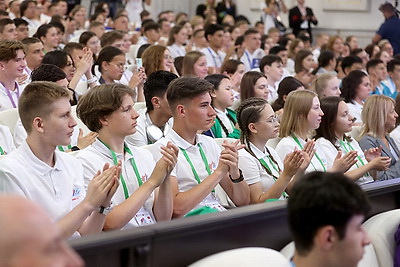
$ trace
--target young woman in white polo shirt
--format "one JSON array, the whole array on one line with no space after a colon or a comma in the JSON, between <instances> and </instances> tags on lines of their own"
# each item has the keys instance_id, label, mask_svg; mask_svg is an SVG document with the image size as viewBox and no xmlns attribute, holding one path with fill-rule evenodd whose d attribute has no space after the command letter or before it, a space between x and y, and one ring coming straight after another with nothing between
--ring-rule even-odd
<instances>
[{"instance_id":1,"label":"young woman in white polo shirt","mask_svg":"<svg viewBox=\"0 0 400 267\"><path fill-rule=\"evenodd\" d=\"M273 148L266 145L269 139L277 137L279 127L279 123L273 110L265 99L253 97L245 100L238 108L238 123L242 133L241 138L241 142L245 145L244 149L239 150L239 167L243 172L244 178L249 185L250 191L250 203L258 203L263 202L269 199L283 199L287 197L290 186L295 180L296 174L303 174L309 163L313 152L313 143L309 142L305 147L304 151L298 149L288 154L282 162L277 153Z\"/></svg>"},{"instance_id":2,"label":"young woman in white polo shirt","mask_svg":"<svg viewBox=\"0 0 400 267\"><path fill-rule=\"evenodd\" d=\"M391 159L388 157L381 157L382 147L371 148L363 152L356 140L345 134L351 131L353 122L353 118L349 112L349 108L346 104L340 97L331 96L321 99L321 108L325 115L322 118L321 125L316 131L317 144L323 151L327 160L328 169L332 164L338 151L342 151L342 154L353 153L357 153L356 162L346 173L347 176L359 184L363 184L373 182L377 177L376 170L384 170L389 167Z\"/></svg>"},{"instance_id":3,"label":"young woman in white polo shirt","mask_svg":"<svg viewBox=\"0 0 400 267\"><path fill-rule=\"evenodd\" d=\"M98 139L90 146L80 152L77 157L81 160L84 169L85 183L89 181L94 173L106 163L113 165L121 164L122 171L120 178L120 185L112 200L115 206L106 217L105 230L152 224L158 221L171 219L172 213L172 194L169 176L177 161L178 148L171 143L161 148L162 158L156 163L149 151L142 148L132 146L124 142L125 137L135 132L136 121L139 115L133 108L133 91L125 85L114 83L99 86L90 91L81 98L77 108L78 115L90 130L98 133Z\"/></svg>"},{"instance_id":4,"label":"young woman in white polo shirt","mask_svg":"<svg viewBox=\"0 0 400 267\"><path fill-rule=\"evenodd\" d=\"M278 154L282 160L291 152L297 149L301 150L308 142L316 143L313 139L309 139L314 135L314 132L320 125L322 117L324 114L320 107L320 103L317 94L309 90L297 90L288 94L287 99L285 103L284 110L279 131L279 135L282 139L278 144L276 148ZM349 153L342 157L341 153L337 153L335 160L331 168L328 168L327 161L323 153L318 146L315 146L314 154L308 167L305 172L319 171L346 172L356 161L356 155Z\"/></svg>"}]
</instances>

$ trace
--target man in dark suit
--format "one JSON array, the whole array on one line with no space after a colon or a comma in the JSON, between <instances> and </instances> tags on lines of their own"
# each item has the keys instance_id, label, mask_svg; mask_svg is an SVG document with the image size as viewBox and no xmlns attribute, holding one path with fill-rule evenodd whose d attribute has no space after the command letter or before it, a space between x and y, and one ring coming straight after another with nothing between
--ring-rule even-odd
<instances>
[{"instance_id":1,"label":"man in dark suit","mask_svg":"<svg viewBox=\"0 0 400 267\"><path fill-rule=\"evenodd\" d=\"M311 38L311 43L312 41L311 24L317 25L318 21L313 12L311 8L305 6L305 0L297 0L298 4L298 5L289 10L289 26L293 29L293 33L297 36L300 31L305 30L309 33Z\"/></svg>"}]
</instances>

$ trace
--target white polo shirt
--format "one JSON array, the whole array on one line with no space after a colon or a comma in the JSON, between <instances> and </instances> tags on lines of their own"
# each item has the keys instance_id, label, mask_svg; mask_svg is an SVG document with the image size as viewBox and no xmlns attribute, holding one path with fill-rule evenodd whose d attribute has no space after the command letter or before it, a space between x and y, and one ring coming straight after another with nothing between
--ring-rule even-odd
<instances>
[{"instance_id":1,"label":"white polo shirt","mask_svg":"<svg viewBox=\"0 0 400 267\"><path fill-rule=\"evenodd\" d=\"M150 117L147 112L147 108L145 108L137 111L139 115L138 119L137 120L136 131L133 135L126 136L125 141L132 146L143 146L149 144L149 142L146 130L148 126L153 124ZM172 127L173 125L173 120L172 116L166 124L168 125L168 126L164 128L164 135L167 134Z\"/></svg>"},{"instance_id":2,"label":"white polo shirt","mask_svg":"<svg viewBox=\"0 0 400 267\"><path fill-rule=\"evenodd\" d=\"M130 160L132 158L134 158L136 164L143 183L149 179L154 169L155 165L154 159L149 151L141 148L128 145L133 155L133 156L128 153L122 154L116 153L117 159L122 162L122 175L127 187L129 195L133 194L139 187L139 183ZM81 161L83 168L85 186L86 188L98 170L102 171L105 163L109 163L112 167L114 164L113 158L110 151L102 142L97 139L93 144L82 150L75 157ZM118 205L125 201L125 197L123 185L120 180L120 184L112 199L114 205ZM143 208L147 210L155 223L154 213L152 212L154 200L154 194L153 192L144 203ZM135 226L139 226L134 217L129 222L123 229Z\"/></svg>"},{"instance_id":3,"label":"white polo shirt","mask_svg":"<svg viewBox=\"0 0 400 267\"><path fill-rule=\"evenodd\" d=\"M5 193L16 194L24 196L43 207L54 221L58 221L79 204L86 196L84 185L82 164L72 156L62 152L55 151L55 166L51 167L39 159L35 156L25 141L19 148L15 150L4 159L0 160L0 192Z\"/></svg>"},{"instance_id":4,"label":"white polo shirt","mask_svg":"<svg viewBox=\"0 0 400 267\"><path fill-rule=\"evenodd\" d=\"M19 97L21 94L23 90L16 82L15 84L16 88L13 92L5 88L3 84L0 81L0 111L1 111L18 107L18 103ZM7 92L8 90L9 94Z\"/></svg>"},{"instance_id":5,"label":"white polo shirt","mask_svg":"<svg viewBox=\"0 0 400 267\"><path fill-rule=\"evenodd\" d=\"M260 62L265 53L261 48L257 48L253 53L250 53L247 49L245 50L243 55L240 59L240 61L244 64L246 72L251 70L260 71L259 66L260 66Z\"/></svg>"},{"instance_id":6,"label":"white polo shirt","mask_svg":"<svg viewBox=\"0 0 400 267\"><path fill-rule=\"evenodd\" d=\"M267 153L260 150L250 142L250 147L253 152L257 158L253 156L247 151L244 149L239 150L239 167L242 171L247 184L251 185L257 183L257 182L261 183L262 189L263 192L267 192L272 186L275 182L274 177L268 174L261 164L259 159L263 159L267 164L272 173L275 177L279 177L280 173L270 164ZM283 164L280 158L274 149L268 146L266 146L271 154L271 155L278 165L281 171L283 169ZM281 195L280 199L284 199Z\"/></svg>"},{"instance_id":7,"label":"white polo shirt","mask_svg":"<svg viewBox=\"0 0 400 267\"><path fill-rule=\"evenodd\" d=\"M164 138L163 138L158 141L152 146L151 151L156 161L161 157L160 146L165 146L169 140L170 141L179 147L185 150L199 177L200 181L203 181L209 175L205 167L205 164L201 156L198 143L200 144L206 156L208 165L212 173L217 168L221 149L213 139L207 136L196 134L196 145L192 145L182 138L172 129ZM190 190L198 184L193 173L190 165L180 149L178 156L177 164L171 173L171 176L175 176L178 182L179 191L184 192ZM192 209L196 209L205 206L216 208L214 204L220 204L220 201L218 197L210 192L211 193L195 207ZM220 210L223 210L222 205Z\"/></svg>"},{"instance_id":8,"label":"white polo shirt","mask_svg":"<svg viewBox=\"0 0 400 267\"><path fill-rule=\"evenodd\" d=\"M13 151L15 148L13 138L9 129L7 126L0 125L0 146L3 151L4 155L6 155Z\"/></svg>"},{"instance_id":9,"label":"white polo shirt","mask_svg":"<svg viewBox=\"0 0 400 267\"><path fill-rule=\"evenodd\" d=\"M208 47L207 47L200 50L206 57L207 63L207 67L215 67L219 68L221 67L226 55L227 54L221 51L215 52L212 48Z\"/></svg>"},{"instance_id":10,"label":"white polo shirt","mask_svg":"<svg viewBox=\"0 0 400 267\"><path fill-rule=\"evenodd\" d=\"M339 141L340 140L336 140L335 147L331 142L326 139L322 137L323 138L318 138L316 142L327 160L327 165L328 169L331 168L338 152L336 145L342 152L342 156L346 154L354 149L358 153L357 162L348 170L350 171L354 170L368 163L361 148L360 147L357 141L353 137L351 142L344 141L342 145ZM373 177L368 174L366 174L354 182L361 185L366 183L373 182Z\"/></svg>"},{"instance_id":11,"label":"white polo shirt","mask_svg":"<svg viewBox=\"0 0 400 267\"><path fill-rule=\"evenodd\" d=\"M294 151L295 148L299 149L297 150L302 150L302 148L305 145L306 141L298 137L297 138L301 145L301 147L300 147L291 135L281 139L276 148L277 153L279 156L282 162L283 162L286 155ZM316 151L309 165L305 171L306 173L314 171L320 171L324 172L328 170L327 161L325 157L325 155L318 146L316 143L315 148Z\"/></svg>"}]
</instances>

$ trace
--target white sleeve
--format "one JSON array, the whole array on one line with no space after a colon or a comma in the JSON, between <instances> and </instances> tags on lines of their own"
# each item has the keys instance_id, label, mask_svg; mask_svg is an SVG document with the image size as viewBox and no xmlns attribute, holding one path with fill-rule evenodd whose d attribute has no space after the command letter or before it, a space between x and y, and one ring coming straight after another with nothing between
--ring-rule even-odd
<instances>
[{"instance_id":1,"label":"white sleeve","mask_svg":"<svg viewBox=\"0 0 400 267\"><path fill-rule=\"evenodd\" d=\"M286 155L294 151L296 145L290 141L289 137L286 137L282 139L281 140L276 147L276 151L282 162L284 162Z\"/></svg>"},{"instance_id":2,"label":"white sleeve","mask_svg":"<svg viewBox=\"0 0 400 267\"><path fill-rule=\"evenodd\" d=\"M324 158L325 156L326 161L327 161L326 165L327 170L331 168L333 165L333 163L337 155L338 151L331 142L324 138L318 138L316 142L318 153L321 153Z\"/></svg>"},{"instance_id":3,"label":"white sleeve","mask_svg":"<svg viewBox=\"0 0 400 267\"><path fill-rule=\"evenodd\" d=\"M250 154L246 151L242 149L243 150L239 150L239 158L238 167L242 170L243 176L247 183L248 184L250 185L261 181L260 174L261 171L260 166L257 159Z\"/></svg>"}]
</instances>

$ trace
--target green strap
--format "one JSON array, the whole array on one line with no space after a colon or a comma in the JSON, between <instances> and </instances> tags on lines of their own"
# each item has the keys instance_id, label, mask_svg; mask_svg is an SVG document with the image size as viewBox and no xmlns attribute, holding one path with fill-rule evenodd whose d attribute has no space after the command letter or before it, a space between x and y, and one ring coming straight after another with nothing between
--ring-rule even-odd
<instances>
[{"instance_id":1,"label":"green strap","mask_svg":"<svg viewBox=\"0 0 400 267\"><path fill-rule=\"evenodd\" d=\"M64 146L58 146L58 149L63 152L65 152L64 148L62 147ZM67 146L67 150L69 150L73 147L72 146L71 144Z\"/></svg>"},{"instance_id":2,"label":"green strap","mask_svg":"<svg viewBox=\"0 0 400 267\"><path fill-rule=\"evenodd\" d=\"M260 163L270 171L272 175L272 172L270 168L263 158L262 158L258 160L260 161ZM281 173L276 167L272 160L271 160L269 156L267 156L269 160L269 161L274 169L275 170L280 174ZM284 198L288 198L288 194L284 191L283 190L282 195ZM273 179L276 183L277 178L273 175L272 176Z\"/></svg>"},{"instance_id":3,"label":"green strap","mask_svg":"<svg viewBox=\"0 0 400 267\"><path fill-rule=\"evenodd\" d=\"M190 166L195 179L199 185L201 182L201 181L197 172L185 149L179 147ZM198 143L199 151L205 166L206 172L207 170L208 175L211 175L211 171L205 154L200 143ZM211 192L215 192L214 188Z\"/></svg>"},{"instance_id":4,"label":"green strap","mask_svg":"<svg viewBox=\"0 0 400 267\"><path fill-rule=\"evenodd\" d=\"M143 182L139 173L135 160L134 160L132 152L126 144L124 144L124 151L125 151L131 155L130 161L136 176L139 185L140 187L143 183ZM123 188L125 199L128 199L130 195L126 183L121 171L120 178ZM102 141L103 140L98 139L100 142L108 148L111 154L113 159L114 165L118 165L118 160L115 152L106 144Z\"/></svg>"},{"instance_id":5,"label":"green strap","mask_svg":"<svg viewBox=\"0 0 400 267\"><path fill-rule=\"evenodd\" d=\"M339 141L341 145L341 146L345 151L347 154L349 151L353 151L355 150L352 146L347 140L346 142L347 144L350 149L347 149L345 143L341 140L339 138ZM361 166L365 165L364 161L362 159L358 154L357 157L358 160L361 164ZM368 172L363 175L364 176L371 176L369 172ZM360 167L357 161L356 164L357 168L359 168Z\"/></svg>"},{"instance_id":6,"label":"green strap","mask_svg":"<svg viewBox=\"0 0 400 267\"><path fill-rule=\"evenodd\" d=\"M321 159L317 153L316 151L314 154L315 155L317 159L320 163L323 168L323 171L326 172L326 168ZM301 149L303 149L303 147L297 137L293 134L291 135L292 137ZM313 167L316 172L317 170L313 163L312 162L312 158L310 162Z\"/></svg>"},{"instance_id":7,"label":"green strap","mask_svg":"<svg viewBox=\"0 0 400 267\"><path fill-rule=\"evenodd\" d=\"M229 115L236 121L232 122L230 120L230 122L232 126L233 132L230 133L225 137L230 138L239 139L241 134L241 131L235 127L234 123L238 122L237 121L236 112L228 108L226 110ZM219 120L216 119L214 124L211 128L210 130L211 130L214 136L214 138L223 138L222 131L222 127L219 121Z\"/></svg>"},{"instance_id":8,"label":"green strap","mask_svg":"<svg viewBox=\"0 0 400 267\"><path fill-rule=\"evenodd\" d=\"M5 155L5 153L2 147L0 145L0 155Z\"/></svg>"}]
</instances>

